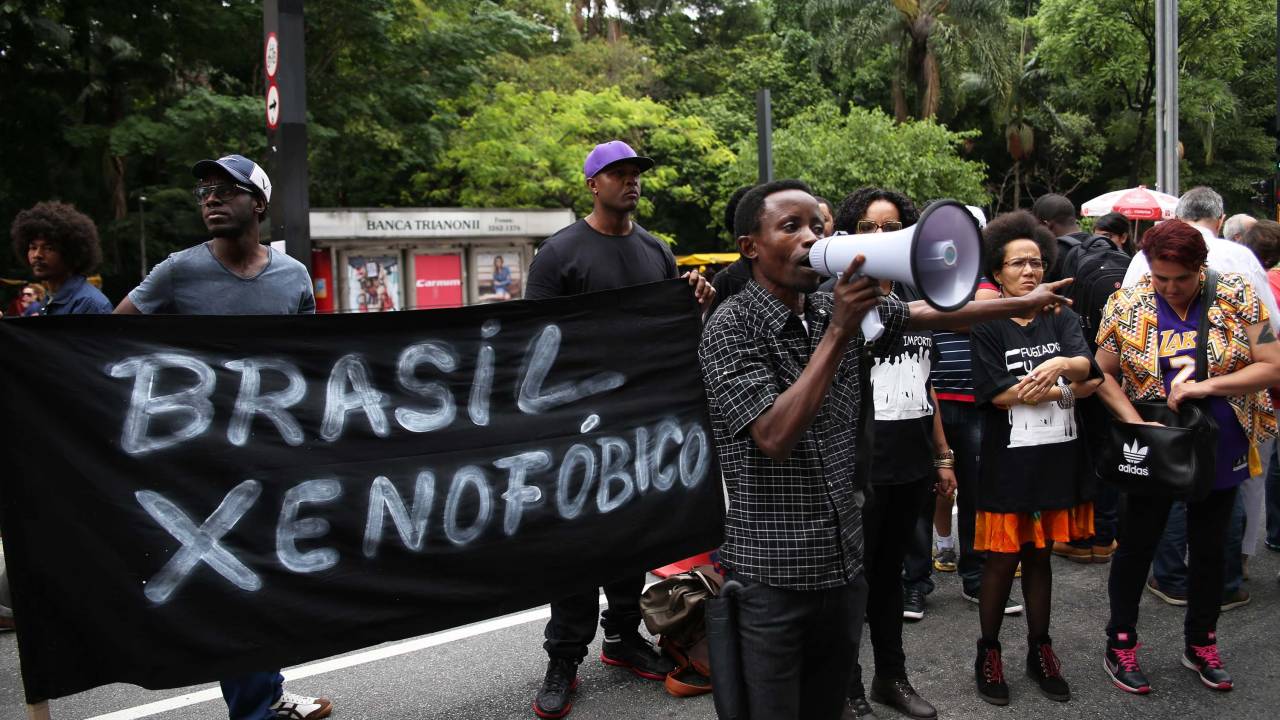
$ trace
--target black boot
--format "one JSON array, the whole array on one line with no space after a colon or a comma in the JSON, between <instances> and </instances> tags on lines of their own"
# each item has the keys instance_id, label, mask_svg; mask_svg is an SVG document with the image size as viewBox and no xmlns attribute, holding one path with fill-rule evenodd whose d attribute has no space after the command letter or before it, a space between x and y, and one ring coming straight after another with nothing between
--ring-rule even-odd
<instances>
[{"instance_id":1,"label":"black boot","mask_svg":"<svg viewBox=\"0 0 1280 720\"><path fill-rule=\"evenodd\" d=\"M978 642L978 651L975 663L975 678L979 697L991 704L1003 706L1009 703L1009 689L1004 679L1001 647L998 641L988 642L981 639Z\"/></svg>"},{"instance_id":2,"label":"black boot","mask_svg":"<svg viewBox=\"0 0 1280 720\"><path fill-rule=\"evenodd\" d=\"M1028 677L1036 682L1041 693L1051 700L1062 702L1070 700L1069 686L1062 675L1060 663L1052 648L1050 637L1046 635L1037 640L1029 638L1026 672Z\"/></svg>"}]
</instances>

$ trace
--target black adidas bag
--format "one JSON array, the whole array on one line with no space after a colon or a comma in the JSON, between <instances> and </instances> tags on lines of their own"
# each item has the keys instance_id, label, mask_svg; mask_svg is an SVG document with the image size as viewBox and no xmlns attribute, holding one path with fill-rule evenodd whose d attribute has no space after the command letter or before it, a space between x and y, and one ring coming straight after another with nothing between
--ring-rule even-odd
<instances>
[{"instance_id":1,"label":"black adidas bag","mask_svg":"<svg viewBox=\"0 0 1280 720\"><path fill-rule=\"evenodd\" d=\"M1072 301L1072 309L1078 314L1085 339L1091 350L1097 352L1096 336L1105 304L1112 294L1121 288L1131 260L1130 256L1117 248L1105 237L1099 235L1090 238L1069 251L1063 263L1063 272L1075 281L1065 289L1067 295Z\"/></svg>"},{"instance_id":2,"label":"black adidas bag","mask_svg":"<svg viewBox=\"0 0 1280 720\"><path fill-rule=\"evenodd\" d=\"M1164 427L1112 421L1109 430L1109 437L1098 459L1097 474L1128 494L1172 497L1192 501L1203 499L1212 489L1215 481L1218 435L1218 426L1206 404L1194 401L1183 402L1178 413L1173 412L1164 400L1133 402L1134 407L1144 420L1160 422ZM1206 281L1202 296L1196 352L1195 379L1202 382L1207 376L1207 307L1215 299L1218 274L1211 270L1206 273Z\"/></svg>"}]
</instances>

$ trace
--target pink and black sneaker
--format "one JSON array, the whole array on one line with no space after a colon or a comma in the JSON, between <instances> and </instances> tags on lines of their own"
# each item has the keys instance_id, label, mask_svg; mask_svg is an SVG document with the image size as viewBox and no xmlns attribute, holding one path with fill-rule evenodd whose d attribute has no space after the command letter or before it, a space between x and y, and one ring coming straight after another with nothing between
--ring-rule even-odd
<instances>
[{"instance_id":1,"label":"pink and black sneaker","mask_svg":"<svg viewBox=\"0 0 1280 720\"><path fill-rule=\"evenodd\" d=\"M1127 692L1137 694L1147 694L1151 692L1151 685L1141 669L1136 656L1136 651L1140 646L1133 635L1129 633L1118 633L1108 640L1106 652L1104 656L1104 669L1116 687Z\"/></svg>"},{"instance_id":2,"label":"pink and black sneaker","mask_svg":"<svg viewBox=\"0 0 1280 720\"><path fill-rule=\"evenodd\" d=\"M1182 658L1182 664L1189 669L1196 671L1203 684L1209 688L1222 691L1230 691L1233 687L1233 682L1230 676L1225 670L1217 649L1215 632L1208 634L1208 645L1198 645L1188 644Z\"/></svg>"}]
</instances>

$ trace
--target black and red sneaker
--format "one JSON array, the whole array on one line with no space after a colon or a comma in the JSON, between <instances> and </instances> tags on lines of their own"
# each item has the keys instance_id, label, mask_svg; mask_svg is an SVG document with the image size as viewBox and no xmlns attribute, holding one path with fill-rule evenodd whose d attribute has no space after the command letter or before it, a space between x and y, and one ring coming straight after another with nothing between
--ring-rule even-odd
<instances>
[{"instance_id":1,"label":"black and red sneaker","mask_svg":"<svg viewBox=\"0 0 1280 720\"><path fill-rule=\"evenodd\" d=\"M1036 682L1041 693L1046 697L1054 701L1065 702L1070 699L1069 685L1062 674L1060 662L1053 649L1051 639L1046 635L1038 639L1029 641L1026 671L1027 676Z\"/></svg>"},{"instance_id":2,"label":"black and red sneaker","mask_svg":"<svg viewBox=\"0 0 1280 720\"><path fill-rule=\"evenodd\" d=\"M670 672L675 669L675 664L655 649L653 645L637 635L623 635L617 639L606 637L602 645L600 659L605 664L626 668L639 677L662 682Z\"/></svg>"},{"instance_id":3,"label":"black and red sneaker","mask_svg":"<svg viewBox=\"0 0 1280 720\"><path fill-rule=\"evenodd\" d=\"M1137 649L1141 647L1131 633L1118 633L1109 639L1104 657L1104 669L1116 687L1127 692L1137 694L1149 694L1152 689L1150 683L1141 669L1136 656Z\"/></svg>"},{"instance_id":4,"label":"black and red sneaker","mask_svg":"<svg viewBox=\"0 0 1280 720\"><path fill-rule=\"evenodd\" d=\"M1204 685L1209 688L1224 691L1230 691L1233 687L1233 682L1230 676L1223 667L1216 644L1216 633L1209 633L1208 637L1209 643L1205 645L1198 645L1188 644L1182 658L1182 664L1186 667L1195 671Z\"/></svg>"},{"instance_id":5,"label":"black and red sneaker","mask_svg":"<svg viewBox=\"0 0 1280 720\"><path fill-rule=\"evenodd\" d=\"M975 663L975 677L978 695L988 703L1001 706L1008 705L1009 701L1009 689L1004 677L1000 642L989 642L979 639L978 644L978 651Z\"/></svg>"},{"instance_id":6,"label":"black and red sneaker","mask_svg":"<svg viewBox=\"0 0 1280 720\"><path fill-rule=\"evenodd\" d=\"M534 713L541 718L556 719L566 717L572 709L571 695L578 686L579 682L576 671L579 663L573 659L552 657L549 661L543 682L535 697L532 706Z\"/></svg>"}]
</instances>

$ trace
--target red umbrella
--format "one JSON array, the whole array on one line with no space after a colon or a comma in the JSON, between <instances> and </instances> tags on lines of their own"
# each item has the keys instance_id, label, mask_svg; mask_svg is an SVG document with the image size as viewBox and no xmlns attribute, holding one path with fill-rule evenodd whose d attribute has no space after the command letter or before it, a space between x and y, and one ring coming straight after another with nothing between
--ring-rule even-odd
<instances>
[{"instance_id":1,"label":"red umbrella","mask_svg":"<svg viewBox=\"0 0 1280 720\"><path fill-rule=\"evenodd\" d=\"M1110 192L1088 201L1081 206L1081 215L1095 217L1114 212L1119 213L1132 220L1160 220L1173 218L1178 198L1161 192L1151 190L1143 186L1135 188Z\"/></svg>"}]
</instances>

